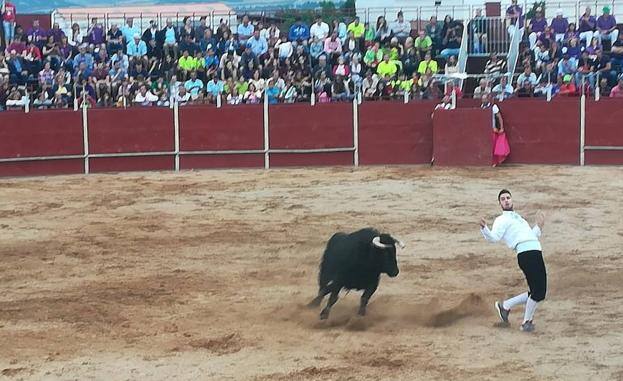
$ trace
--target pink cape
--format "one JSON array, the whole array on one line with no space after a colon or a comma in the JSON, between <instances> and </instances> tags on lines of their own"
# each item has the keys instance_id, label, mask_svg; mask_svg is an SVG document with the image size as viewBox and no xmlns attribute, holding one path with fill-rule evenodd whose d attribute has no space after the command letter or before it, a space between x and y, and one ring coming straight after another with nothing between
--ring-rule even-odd
<instances>
[{"instance_id":1,"label":"pink cape","mask_svg":"<svg viewBox=\"0 0 623 381\"><path fill-rule=\"evenodd\" d=\"M492 141L493 145L492 150L492 165L496 166L504 162L507 157L510 153L510 147L505 133L496 133L495 130L492 134Z\"/></svg>"}]
</instances>

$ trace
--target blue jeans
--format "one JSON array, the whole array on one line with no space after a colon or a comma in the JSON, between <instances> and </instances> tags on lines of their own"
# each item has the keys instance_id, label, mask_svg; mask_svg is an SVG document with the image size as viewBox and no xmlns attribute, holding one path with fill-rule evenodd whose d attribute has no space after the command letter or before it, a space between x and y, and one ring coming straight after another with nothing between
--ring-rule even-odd
<instances>
[{"instance_id":1,"label":"blue jeans","mask_svg":"<svg viewBox=\"0 0 623 381\"><path fill-rule=\"evenodd\" d=\"M14 38L14 29L15 24L12 22L3 21L4 35L6 41L12 41Z\"/></svg>"},{"instance_id":2,"label":"blue jeans","mask_svg":"<svg viewBox=\"0 0 623 381\"><path fill-rule=\"evenodd\" d=\"M440 56L441 56L446 59L447 59L451 56L456 56L458 59L458 56L460 52L460 48L455 48L457 49L451 48L446 48L441 51Z\"/></svg>"}]
</instances>

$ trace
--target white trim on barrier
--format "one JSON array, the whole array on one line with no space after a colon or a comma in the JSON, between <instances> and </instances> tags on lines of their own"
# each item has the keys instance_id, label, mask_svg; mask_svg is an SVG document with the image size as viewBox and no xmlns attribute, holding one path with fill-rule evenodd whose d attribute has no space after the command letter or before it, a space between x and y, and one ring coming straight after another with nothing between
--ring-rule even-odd
<instances>
[{"instance_id":1,"label":"white trim on barrier","mask_svg":"<svg viewBox=\"0 0 623 381\"><path fill-rule=\"evenodd\" d=\"M346 148L330 148L308 149L270 149L268 153L275 153L279 154L288 153L324 153L347 152L354 152L356 147L348 147Z\"/></svg>"},{"instance_id":2,"label":"white trim on barrier","mask_svg":"<svg viewBox=\"0 0 623 381\"><path fill-rule=\"evenodd\" d=\"M83 107L82 111L83 137L84 162L84 173L88 175L90 171L89 154L89 147L88 124L88 112L86 107Z\"/></svg>"},{"instance_id":3,"label":"white trim on barrier","mask_svg":"<svg viewBox=\"0 0 623 381\"><path fill-rule=\"evenodd\" d=\"M613 150L616 151L623 151L623 146L584 146L584 150L588 150L605 151Z\"/></svg>"},{"instance_id":4,"label":"white trim on barrier","mask_svg":"<svg viewBox=\"0 0 623 381\"><path fill-rule=\"evenodd\" d=\"M265 88L264 93L263 116L264 141L264 165L265 169L270 169L270 161L269 130L269 109L268 96Z\"/></svg>"},{"instance_id":5,"label":"white trim on barrier","mask_svg":"<svg viewBox=\"0 0 623 381\"><path fill-rule=\"evenodd\" d=\"M358 110L359 106L358 101L356 96L353 100L353 144L354 148L353 157L354 166L357 167L359 166L359 138L358 134L359 126Z\"/></svg>"},{"instance_id":6,"label":"white trim on barrier","mask_svg":"<svg viewBox=\"0 0 623 381\"><path fill-rule=\"evenodd\" d=\"M175 161L175 170L177 173L180 169L180 146L179 111L179 104L175 100L173 108L174 129Z\"/></svg>"},{"instance_id":7,"label":"white trim on barrier","mask_svg":"<svg viewBox=\"0 0 623 381\"><path fill-rule=\"evenodd\" d=\"M4 158L0 158L0 163L21 162L34 161L57 160L83 159L87 156L84 155L65 155L61 156L48 156L26 157Z\"/></svg>"},{"instance_id":8,"label":"white trim on barrier","mask_svg":"<svg viewBox=\"0 0 623 381\"><path fill-rule=\"evenodd\" d=\"M586 112L585 114L586 108L586 97L584 89L584 77L582 80L582 94L580 100L580 166L585 166L585 136Z\"/></svg>"},{"instance_id":9,"label":"white trim on barrier","mask_svg":"<svg viewBox=\"0 0 623 381\"><path fill-rule=\"evenodd\" d=\"M223 155L240 154L264 154L267 152L264 150L229 150L225 151L211 150L201 150L199 151L180 151L178 155L218 155L225 154Z\"/></svg>"},{"instance_id":10,"label":"white trim on barrier","mask_svg":"<svg viewBox=\"0 0 623 381\"><path fill-rule=\"evenodd\" d=\"M139 152L117 153L106 153L90 154L89 157L94 158L106 158L129 157L139 157L160 156L164 156L175 155L175 151L163 151L159 152Z\"/></svg>"}]
</instances>

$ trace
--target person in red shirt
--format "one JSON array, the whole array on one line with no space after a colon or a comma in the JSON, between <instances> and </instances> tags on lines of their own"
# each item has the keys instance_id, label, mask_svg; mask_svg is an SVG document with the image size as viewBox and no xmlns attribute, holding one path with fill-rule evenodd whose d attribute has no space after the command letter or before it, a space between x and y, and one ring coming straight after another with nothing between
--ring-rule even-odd
<instances>
[{"instance_id":1,"label":"person in red shirt","mask_svg":"<svg viewBox=\"0 0 623 381\"><path fill-rule=\"evenodd\" d=\"M575 85L572 80L572 75L568 74L563 77L563 85L561 85L559 90L558 95L562 95L571 96L577 95L577 89Z\"/></svg>"},{"instance_id":2,"label":"person in red shirt","mask_svg":"<svg viewBox=\"0 0 623 381\"><path fill-rule=\"evenodd\" d=\"M16 18L15 19L16 10L15 5L8 1L3 0L2 5L0 9L0 13L2 14L2 19L4 31L5 42L5 46L9 46L14 39L14 35Z\"/></svg>"}]
</instances>

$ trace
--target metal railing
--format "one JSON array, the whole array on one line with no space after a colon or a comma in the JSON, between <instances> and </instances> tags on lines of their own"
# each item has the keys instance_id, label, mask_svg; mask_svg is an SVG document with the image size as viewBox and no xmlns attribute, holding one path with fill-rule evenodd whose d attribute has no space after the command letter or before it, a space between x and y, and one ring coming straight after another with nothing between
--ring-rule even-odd
<instances>
[{"instance_id":1,"label":"metal railing","mask_svg":"<svg viewBox=\"0 0 623 381\"><path fill-rule=\"evenodd\" d=\"M472 18L468 24L469 40L468 51L469 55L480 55L487 56L493 53L500 55L507 55L511 46L511 36L509 33L503 17L482 17L480 18Z\"/></svg>"}]
</instances>

